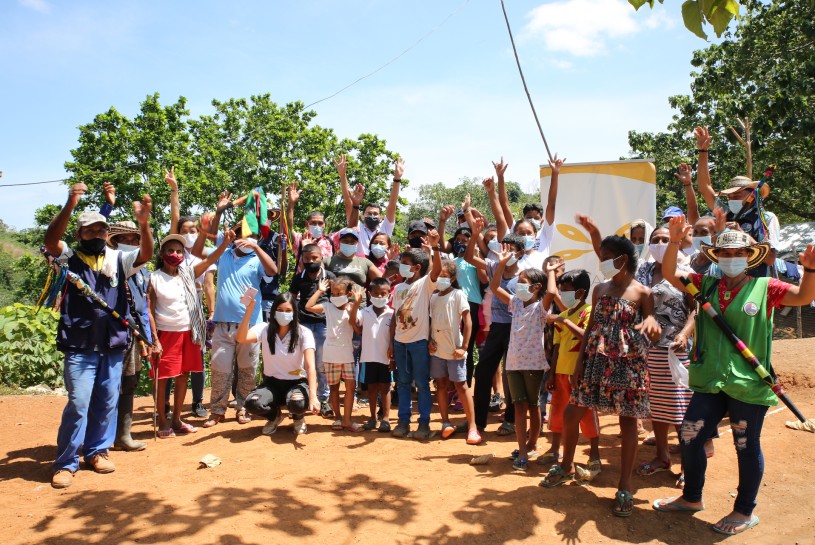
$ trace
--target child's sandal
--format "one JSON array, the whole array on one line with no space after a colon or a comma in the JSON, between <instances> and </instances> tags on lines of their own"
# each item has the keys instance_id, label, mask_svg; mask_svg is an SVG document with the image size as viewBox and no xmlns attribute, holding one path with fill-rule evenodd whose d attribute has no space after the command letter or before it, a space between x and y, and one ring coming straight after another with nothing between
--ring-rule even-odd
<instances>
[{"instance_id":1,"label":"child's sandal","mask_svg":"<svg viewBox=\"0 0 815 545\"><path fill-rule=\"evenodd\" d=\"M573 479L574 475L572 474L567 474L565 470L558 464L551 465L551 467L546 477L539 482L540 486L549 488L553 488L561 485L568 481Z\"/></svg>"},{"instance_id":2,"label":"child's sandal","mask_svg":"<svg viewBox=\"0 0 815 545\"><path fill-rule=\"evenodd\" d=\"M629 517L633 512L633 496L626 490L618 490L615 496L612 510L612 514L619 517Z\"/></svg>"},{"instance_id":3,"label":"child's sandal","mask_svg":"<svg viewBox=\"0 0 815 545\"><path fill-rule=\"evenodd\" d=\"M342 420L336 420L331 424L331 429L337 431L341 431L343 428Z\"/></svg>"}]
</instances>

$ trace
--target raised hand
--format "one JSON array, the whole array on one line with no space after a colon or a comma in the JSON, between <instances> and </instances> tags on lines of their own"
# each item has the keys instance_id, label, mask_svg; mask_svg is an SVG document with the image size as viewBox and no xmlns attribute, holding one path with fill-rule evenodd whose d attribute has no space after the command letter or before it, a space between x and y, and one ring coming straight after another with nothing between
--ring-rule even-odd
<instances>
[{"instance_id":1,"label":"raised hand","mask_svg":"<svg viewBox=\"0 0 815 545\"><path fill-rule=\"evenodd\" d=\"M302 234L301 237L302 242L301 243L302 246L305 246L309 244L314 242L314 238L311 233L310 229L305 229Z\"/></svg>"},{"instance_id":2,"label":"raised hand","mask_svg":"<svg viewBox=\"0 0 815 545\"><path fill-rule=\"evenodd\" d=\"M83 183L79 182L72 186L68 193L68 202L73 208L78 204L82 197L88 190L87 186Z\"/></svg>"},{"instance_id":3,"label":"raised hand","mask_svg":"<svg viewBox=\"0 0 815 545\"><path fill-rule=\"evenodd\" d=\"M575 221L588 232L594 232L598 230L597 226L593 219L589 216L585 214L579 213L575 213Z\"/></svg>"},{"instance_id":4,"label":"raised hand","mask_svg":"<svg viewBox=\"0 0 815 545\"><path fill-rule=\"evenodd\" d=\"M495 191L495 183L493 178L492 177L488 177L482 180L482 185L487 192L491 193Z\"/></svg>"},{"instance_id":5,"label":"raised hand","mask_svg":"<svg viewBox=\"0 0 815 545\"><path fill-rule=\"evenodd\" d=\"M809 243L802 253L799 254L799 264L806 269L811 269L815 268L815 245Z\"/></svg>"},{"instance_id":6,"label":"raised hand","mask_svg":"<svg viewBox=\"0 0 815 545\"><path fill-rule=\"evenodd\" d=\"M319 281L318 286L318 291L325 293L329 291L330 287L330 283L328 279L323 278Z\"/></svg>"},{"instance_id":7,"label":"raised hand","mask_svg":"<svg viewBox=\"0 0 815 545\"><path fill-rule=\"evenodd\" d=\"M164 178L165 182L167 182L171 190L178 190L178 184L174 172L174 164L169 171L165 169Z\"/></svg>"},{"instance_id":8,"label":"raised hand","mask_svg":"<svg viewBox=\"0 0 815 545\"><path fill-rule=\"evenodd\" d=\"M152 205L152 200L149 194L144 194L141 201L133 201L134 215L139 225L146 225L149 221Z\"/></svg>"},{"instance_id":9,"label":"raised hand","mask_svg":"<svg viewBox=\"0 0 815 545\"><path fill-rule=\"evenodd\" d=\"M430 247L437 247L440 239L440 234L436 229L432 229L428 231L427 237L428 243Z\"/></svg>"},{"instance_id":10,"label":"raised hand","mask_svg":"<svg viewBox=\"0 0 815 545\"><path fill-rule=\"evenodd\" d=\"M297 182L292 180L289 185L288 195L289 197L289 201L294 204L298 201L302 192L302 189L298 189Z\"/></svg>"},{"instance_id":11,"label":"raised hand","mask_svg":"<svg viewBox=\"0 0 815 545\"><path fill-rule=\"evenodd\" d=\"M446 205L441 209L439 217L440 222L447 222L452 216L454 212L454 207L450 205Z\"/></svg>"},{"instance_id":12,"label":"raised hand","mask_svg":"<svg viewBox=\"0 0 815 545\"><path fill-rule=\"evenodd\" d=\"M115 204L116 199L115 194L115 188L113 184L109 182L105 181L103 184L103 192L105 200L112 208Z\"/></svg>"},{"instance_id":13,"label":"raised hand","mask_svg":"<svg viewBox=\"0 0 815 545\"><path fill-rule=\"evenodd\" d=\"M467 193L461 205L461 209L465 212L469 210L471 206L471 197L470 193Z\"/></svg>"},{"instance_id":14,"label":"raised hand","mask_svg":"<svg viewBox=\"0 0 815 545\"><path fill-rule=\"evenodd\" d=\"M388 259L391 260L398 259L401 253L401 249L399 244L394 242L388 247L387 254Z\"/></svg>"},{"instance_id":15,"label":"raised hand","mask_svg":"<svg viewBox=\"0 0 815 545\"><path fill-rule=\"evenodd\" d=\"M229 191L225 190L219 195L216 208L217 212L221 213L227 209L232 208L232 195Z\"/></svg>"},{"instance_id":16,"label":"raised hand","mask_svg":"<svg viewBox=\"0 0 815 545\"><path fill-rule=\"evenodd\" d=\"M211 223L214 217L214 212L207 212L202 214L200 218L201 226L204 231L208 232Z\"/></svg>"},{"instance_id":17,"label":"raised hand","mask_svg":"<svg viewBox=\"0 0 815 545\"><path fill-rule=\"evenodd\" d=\"M560 169L567 159L559 159L556 152L555 157L547 162L552 170L552 175L559 174Z\"/></svg>"},{"instance_id":18,"label":"raised hand","mask_svg":"<svg viewBox=\"0 0 815 545\"><path fill-rule=\"evenodd\" d=\"M679 216L672 217L669 222L669 236L671 241L676 242L680 242L692 231L693 227L687 224L684 214Z\"/></svg>"},{"instance_id":19,"label":"raised hand","mask_svg":"<svg viewBox=\"0 0 815 545\"><path fill-rule=\"evenodd\" d=\"M689 165L685 163L681 163L678 168L678 172L674 174L675 178L681 182L683 186L688 186L692 184L691 169Z\"/></svg>"},{"instance_id":20,"label":"raised hand","mask_svg":"<svg viewBox=\"0 0 815 545\"><path fill-rule=\"evenodd\" d=\"M499 180L503 179L506 170L508 165L504 160L502 156L498 163L492 162L494 166L496 174Z\"/></svg>"},{"instance_id":21,"label":"raised hand","mask_svg":"<svg viewBox=\"0 0 815 545\"><path fill-rule=\"evenodd\" d=\"M727 214L722 207L718 207L713 210L715 219L714 229L716 234L723 232L726 228L727 222Z\"/></svg>"},{"instance_id":22,"label":"raised hand","mask_svg":"<svg viewBox=\"0 0 815 545\"><path fill-rule=\"evenodd\" d=\"M362 300L362 297L363 293L361 289L353 289L351 293L351 295L350 299L352 303L353 306L359 306Z\"/></svg>"},{"instance_id":23,"label":"raised hand","mask_svg":"<svg viewBox=\"0 0 815 545\"><path fill-rule=\"evenodd\" d=\"M516 254L510 247L510 245L502 244L502 250L498 253L499 263L506 265L511 258Z\"/></svg>"},{"instance_id":24,"label":"raised hand","mask_svg":"<svg viewBox=\"0 0 815 545\"><path fill-rule=\"evenodd\" d=\"M551 261L545 264L545 271L547 274L551 272L556 272L556 271L564 266L564 263L559 261Z\"/></svg>"},{"instance_id":25,"label":"raised hand","mask_svg":"<svg viewBox=\"0 0 815 545\"><path fill-rule=\"evenodd\" d=\"M347 175L347 158L345 154L342 154L333 160L337 171L341 179L345 179Z\"/></svg>"},{"instance_id":26,"label":"raised hand","mask_svg":"<svg viewBox=\"0 0 815 545\"><path fill-rule=\"evenodd\" d=\"M697 143L697 149L708 150L712 139L709 132L708 128L699 126L695 128L694 133Z\"/></svg>"},{"instance_id":27,"label":"raised hand","mask_svg":"<svg viewBox=\"0 0 815 545\"><path fill-rule=\"evenodd\" d=\"M354 206L359 206L364 198L365 194L365 188L360 184L356 184L353 191L351 195L351 199Z\"/></svg>"},{"instance_id":28,"label":"raised hand","mask_svg":"<svg viewBox=\"0 0 815 545\"><path fill-rule=\"evenodd\" d=\"M243 250L257 251L259 248L256 241L251 238L243 238L235 240L235 245L238 249Z\"/></svg>"},{"instance_id":29,"label":"raised hand","mask_svg":"<svg viewBox=\"0 0 815 545\"><path fill-rule=\"evenodd\" d=\"M235 231L230 229L231 230L227 230L224 234L224 241L228 244L232 243L236 239L236 235Z\"/></svg>"},{"instance_id":30,"label":"raised hand","mask_svg":"<svg viewBox=\"0 0 815 545\"><path fill-rule=\"evenodd\" d=\"M472 237L476 237L485 229L488 224L486 219L482 216L475 219L474 225L471 225Z\"/></svg>"},{"instance_id":31,"label":"raised hand","mask_svg":"<svg viewBox=\"0 0 815 545\"><path fill-rule=\"evenodd\" d=\"M396 159L394 169L394 179L401 180L405 170L405 160L400 157Z\"/></svg>"}]
</instances>

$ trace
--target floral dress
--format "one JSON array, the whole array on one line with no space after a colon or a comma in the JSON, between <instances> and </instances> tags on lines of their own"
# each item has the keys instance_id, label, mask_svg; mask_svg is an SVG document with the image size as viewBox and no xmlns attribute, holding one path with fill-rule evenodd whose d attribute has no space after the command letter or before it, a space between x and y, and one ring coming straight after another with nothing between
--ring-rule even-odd
<instances>
[{"instance_id":1,"label":"floral dress","mask_svg":"<svg viewBox=\"0 0 815 545\"><path fill-rule=\"evenodd\" d=\"M648 341L633 327L642 321L639 305L627 300L607 295L602 295L593 311L593 327L588 333L588 341L585 352L583 377L571 396L570 403L595 410L602 414L613 414L647 420L650 415L647 385L648 380L647 367Z\"/></svg>"}]
</instances>

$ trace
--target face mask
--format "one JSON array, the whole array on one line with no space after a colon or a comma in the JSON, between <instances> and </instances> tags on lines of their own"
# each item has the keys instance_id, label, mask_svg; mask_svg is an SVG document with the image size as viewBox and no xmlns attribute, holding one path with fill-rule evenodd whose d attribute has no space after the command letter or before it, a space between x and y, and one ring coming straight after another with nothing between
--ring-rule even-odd
<instances>
[{"instance_id":1,"label":"face mask","mask_svg":"<svg viewBox=\"0 0 815 545\"><path fill-rule=\"evenodd\" d=\"M162 260L166 263L171 266L177 267L182 263L184 259L183 255L179 254L169 254L162 257Z\"/></svg>"},{"instance_id":2,"label":"face mask","mask_svg":"<svg viewBox=\"0 0 815 545\"><path fill-rule=\"evenodd\" d=\"M526 251L533 249L535 242L535 238L534 236L526 235L528 236L524 236L524 247Z\"/></svg>"},{"instance_id":3,"label":"face mask","mask_svg":"<svg viewBox=\"0 0 815 545\"><path fill-rule=\"evenodd\" d=\"M742 210L743 206L743 202L740 200L728 200L728 207L733 214L737 214Z\"/></svg>"},{"instance_id":4,"label":"face mask","mask_svg":"<svg viewBox=\"0 0 815 545\"><path fill-rule=\"evenodd\" d=\"M93 238L95 239L85 240L84 239L79 241L79 246L82 252L88 255L93 255L97 256L101 255L105 252L106 248L106 240L99 238Z\"/></svg>"},{"instance_id":5,"label":"face mask","mask_svg":"<svg viewBox=\"0 0 815 545\"><path fill-rule=\"evenodd\" d=\"M541 227L541 221L537 219L527 218L527 221L535 227L536 231L539 231Z\"/></svg>"},{"instance_id":6,"label":"face mask","mask_svg":"<svg viewBox=\"0 0 815 545\"><path fill-rule=\"evenodd\" d=\"M411 266L406 264L399 264L399 275L405 279L411 279L414 275L414 271L411 270Z\"/></svg>"},{"instance_id":7,"label":"face mask","mask_svg":"<svg viewBox=\"0 0 815 545\"><path fill-rule=\"evenodd\" d=\"M459 223L459 228L470 228L469 223L466 221Z\"/></svg>"},{"instance_id":8,"label":"face mask","mask_svg":"<svg viewBox=\"0 0 815 545\"><path fill-rule=\"evenodd\" d=\"M341 296L331 296L329 301L337 307L341 307L348 303L348 298L345 294Z\"/></svg>"},{"instance_id":9,"label":"face mask","mask_svg":"<svg viewBox=\"0 0 815 545\"><path fill-rule=\"evenodd\" d=\"M350 244L340 243L340 252L343 256L348 257L352 257L355 255L357 248L357 244Z\"/></svg>"},{"instance_id":10,"label":"face mask","mask_svg":"<svg viewBox=\"0 0 815 545\"><path fill-rule=\"evenodd\" d=\"M692 256L695 252L695 250L692 245L691 247L686 248L682 248L681 251L687 256Z\"/></svg>"},{"instance_id":11,"label":"face mask","mask_svg":"<svg viewBox=\"0 0 815 545\"><path fill-rule=\"evenodd\" d=\"M459 242L455 242L453 246L454 252L457 255L465 253L467 245L463 243Z\"/></svg>"},{"instance_id":12,"label":"face mask","mask_svg":"<svg viewBox=\"0 0 815 545\"><path fill-rule=\"evenodd\" d=\"M511 257L510 257L506 264L507 267L510 267L516 264L518 260L516 256L514 255Z\"/></svg>"},{"instance_id":13,"label":"face mask","mask_svg":"<svg viewBox=\"0 0 815 545\"><path fill-rule=\"evenodd\" d=\"M304 270L309 273L313 274L318 272L319 271L321 267L321 263L319 262L312 262L310 263L305 263L304 266Z\"/></svg>"},{"instance_id":14,"label":"face mask","mask_svg":"<svg viewBox=\"0 0 815 545\"><path fill-rule=\"evenodd\" d=\"M529 291L529 284L525 284L517 283L516 288L515 296L517 296L521 301L526 302L530 300L534 295L533 293Z\"/></svg>"},{"instance_id":15,"label":"face mask","mask_svg":"<svg viewBox=\"0 0 815 545\"><path fill-rule=\"evenodd\" d=\"M575 291L561 291L560 296L563 303L567 308L571 308L576 305L577 300Z\"/></svg>"},{"instance_id":16,"label":"face mask","mask_svg":"<svg viewBox=\"0 0 815 545\"><path fill-rule=\"evenodd\" d=\"M644 244L634 244L637 255L639 255L641 254L644 247Z\"/></svg>"},{"instance_id":17,"label":"face mask","mask_svg":"<svg viewBox=\"0 0 815 545\"><path fill-rule=\"evenodd\" d=\"M748 259L745 257L734 257L730 258L719 258L717 265L722 272L727 276L732 278L739 275L747 270Z\"/></svg>"},{"instance_id":18,"label":"face mask","mask_svg":"<svg viewBox=\"0 0 815 545\"><path fill-rule=\"evenodd\" d=\"M692 248L696 251L701 251L701 244L704 243L710 245L711 243L711 236L703 236L701 237L693 237Z\"/></svg>"},{"instance_id":19,"label":"face mask","mask_svg":"<svg viewBox=\"0 0 815 545\"><path fill-rule=\"evenodd\" d=\"M448 277L439 277L437 280L437 287L439 291L443 291L451 287L451 279Z\"/></svg>"},{"instance_id":20,"label":"face mask","mask_svg":"<svg viewBox=\"0 0 815 545\"><path fill-rule=\"evenodd\" d=\"M291 312L276 311L274 315L276 322L281 326L285 326L289 324L293 321L294 314Z\"/></svg>"},{"instance_id":21,"label":"face mask","mask_svg":"<svg viewBox=\"0 0 815 545\"><path fill-rule=\"evenodd\" d=\"M237 248L238 252L240 252L239 257L241 257L250 256L255 254L255 250L253 249L241 248Z\"/></svg>"},{"instance_id":22,"label":"face mask","mask_svg":"<svg viewBox=\"0 0 815 545\"><path fill-rule=\"evenodd\" d=\"M364 222L367 228L372 231L376 229L379 225L381 221L380 217L366 216L364 218Z\"/></svg>"},{"instance_id":23,"label":"face mask","mask_svg":"<svg viewBox=\"0 0 815 545\"><path fill-rule=\"evenodd\" d=\"M387 304L390 298L386 297L377 298L375 297L371 297L370 300L372 305L376 308L384 308Z\"/></svg>"},{"instance_id":24,"label":"face mask","mask_svg":"<svg viewBox=\"0 0 815 545\"><path fill-rule=\"evenodd\" d=\"M323 227L316 225L309 225L308 229L313 238L319 238L322 236L323 232Z\"/></svg>"},{"instance_id":25,"label":"face mask","mask_svg":"<svg viewBox=\"0 0 815 545\"><path fill-rule=\"evenodd\" d=\"M606 280L610 280L622 269L614 266L615 259L608 259L600 263L600 271Z\"/></svg>"},{"instance_id":26,"label":"face mask","mask_svg":"<svg viewBox=\"0 0 815 545\"><path fill-rule=\"evenodd\" d=\"M414 238L408 240L410 248L419 249L422 247L422 239L418 237Z\"/></svg>"},{"instance_id":27,"label":"face mask","mask_svg":"<svg viewBox=\"0 0 815 545\"><path fill-rule=\"evenodd\" d=\"M185 248L189 249L192 248L198 237L198 235L189 233L187 234L182 235L185 240Z\"/></svg>"},{"instance_id":28,"label":"face mask","mask_svg":"<svg viewBox=\"0 0 815 545\"><path fill-rule=\"evenodd\" d=\"M379 244L371 244L370 248L372 255L377 258L381 258L385 255L387 248L385 245Z\"/></svg>"},{"instance_id":29,"label":"face mask","mask_svg":"<svg viewBox=\"0 0 815 545\"><path fill-rule=\"evenodd\" d=\"M140 248L139 246L127 245L123 244L119 244L117 248L119 251L124 252L131 252L136 250Z\"/></svg>"},{"instance_id":30,"label":"face mask","mask_svg":"<svg viewBox=\"0 0 815 545\"><path fill-rule=\"evenodd\" d=\"M667 243L660 243L656 244L649 244L649 250L651 255L657 263L662 263L664 255L667 249L668 245Z\"/></svg>"},{"instance_id":31,"label":"face mask","mask_svg":"<svg viewBox=\"0 0 815 545\"><path fill-rule=\"evenodd\" d=\"M501 245L497 238L493 238L495 239L490 240L488 244L487 245L488 249L492 251L493 252L498 253L502 250Z\"/></svg>"}]
</instances>

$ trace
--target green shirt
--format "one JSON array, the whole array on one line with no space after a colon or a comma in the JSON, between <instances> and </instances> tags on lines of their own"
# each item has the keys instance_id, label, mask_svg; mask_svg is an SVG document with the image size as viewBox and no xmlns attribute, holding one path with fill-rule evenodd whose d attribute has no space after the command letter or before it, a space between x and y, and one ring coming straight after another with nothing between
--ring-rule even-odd
<instances>
[{"instance_id":1,"label":"green shirt","mask_svg":"<svg viewBox=\"0 0 815 545\"><path fill-rule=\"evenodd\" d=\"M766 406L778 405L778 398L706 312L701 309L697 315L696 332L697 347L692 356L689 371L689 386L693 391L705 393L723 393L742 402ZM767 297L769 278L752 278L736 295L725 311L724 318L739 338L745 343L766 369L770 371L770 360L773 328L772 311L768 314ZM702 282L700 291L704 294L708 293L717 279L705 275ZM709 302L720 313L718 289L714 289Z\"/></svg>"}]
</instances>

